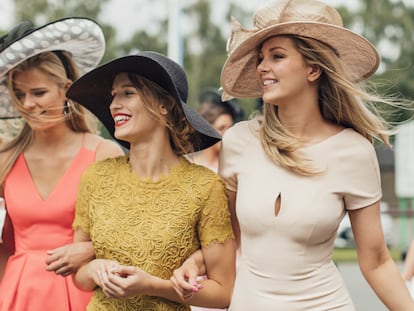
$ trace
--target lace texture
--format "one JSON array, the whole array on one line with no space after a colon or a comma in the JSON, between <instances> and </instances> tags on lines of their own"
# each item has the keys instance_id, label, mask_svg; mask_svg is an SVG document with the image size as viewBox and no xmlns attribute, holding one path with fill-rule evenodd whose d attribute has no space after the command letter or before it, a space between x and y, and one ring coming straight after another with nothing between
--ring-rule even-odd
<instances>
[{"instance_id":1,"label":"lace texture","mask_svg":"<svg viewBox=\"0 0 414 311\"><path fill-rule=\"evenodd\" d=\"M231 226L224 183L217 174L201 166L193 164L181 157L179 164L170 169L170 174L155 182L140 178L131 171L127 156L92 164L82 177L78 195L74 228L79 228L90 235L97 257L115 260L125 265L136 266L150 274L166 279L170 278L174 269L178 268L193 252L202 246L207 248L212 242L222 243L234 237ZM187 306L161 298L142 295L128 299L109 299L97 288L87 310L146 310L150 311L173 310L191 310Z\"/></svg>"}]
</instances>

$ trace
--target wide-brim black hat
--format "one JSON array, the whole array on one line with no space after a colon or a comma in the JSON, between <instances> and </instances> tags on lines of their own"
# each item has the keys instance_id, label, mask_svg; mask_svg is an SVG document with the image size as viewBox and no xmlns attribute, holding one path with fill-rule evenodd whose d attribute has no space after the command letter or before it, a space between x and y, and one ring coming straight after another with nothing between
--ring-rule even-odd
<instances>
[{"instance_id":1,"label":"wide-brim black hat","mask_svg":"<svg viewBox=\"0 0 414 311\"><path fill-rule=\"evenodd\" d=\"M192 142L195 152L209 147L218 142L221 138L220 134L200 115L191 107L186 104L188 93L188 85L186 75L181 66L164 55L150 51L146 51L118 58L98 67L84 75L72 84L68 90L66 96L84 106L98 117L103 124L114 138L114 121L111 115L109 107L112 100L111 91L113 81L116 75L121 72L132 73L139 75L157 84L173 96L180 105L189 123L195 129L196 134ZM129 143L121 140L116 139L125 147L129 149Z\"/></svg>"},{"instance_id":2,"label":"wide-brim black hat","mask_svg":"<svg viewBox=\"0 0 414 311\"><path fill-rule=\"evenodd\" d=\"M82 74L95 67L101 60L104 54L105 48L105 42L104 35L100 26L94 21L90 19L82 17L67 17L46 24L36 28L31 21L26 21L22 22L16 26L5 35L0 38L0 118L15 116L19 115L11 105L11 100L7 90L6 80L8 72L29 58L44 52L53 51L68 51Z\"/></svg>"}]
</instances>

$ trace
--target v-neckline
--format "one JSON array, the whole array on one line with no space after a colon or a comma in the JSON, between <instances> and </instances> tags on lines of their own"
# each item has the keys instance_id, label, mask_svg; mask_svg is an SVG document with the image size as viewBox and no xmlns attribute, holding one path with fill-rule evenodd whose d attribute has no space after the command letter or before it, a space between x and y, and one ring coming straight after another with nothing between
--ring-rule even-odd
<instances>
[{"instance_id":1,"label":"v-neckline","mask_svg":"<svg viewBox=\"0 0 414 311\"><path fill-rule=\"evenodd\" d=\"M25 153L21 153L20 157L21 157L25 171L28 176L31 185L38 198L43 202L47 202L55 193L60 186L62 182L65 178L69 171L71 171L72 167L75 163L75 161L79 156L83 147L83 143L81 147L75 156L73 157L68 166L61 176L57 179L57 181L50 191L46 197L42 197L42 196L37 187L35 183L24 154Z\"/></svg>"}]
</instances>

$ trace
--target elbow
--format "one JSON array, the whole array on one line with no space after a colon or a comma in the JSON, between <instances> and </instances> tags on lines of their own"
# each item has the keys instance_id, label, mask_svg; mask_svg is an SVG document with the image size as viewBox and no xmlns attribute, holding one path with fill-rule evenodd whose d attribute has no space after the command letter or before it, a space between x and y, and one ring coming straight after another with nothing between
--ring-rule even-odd
<instances>
[{"instance_id":1,"label":"elbow","mask_svg":"<svg viewBox=\"0 0 414 311\"><path fill-rule=\"evenodd\" d=\"M233 286L230 287L230 288L224 291L225 293L225 294L221 302L221 306L218 307L224 309L225 309L229 307L231 300L233 292Z\"/></svg>"}]
</instances>

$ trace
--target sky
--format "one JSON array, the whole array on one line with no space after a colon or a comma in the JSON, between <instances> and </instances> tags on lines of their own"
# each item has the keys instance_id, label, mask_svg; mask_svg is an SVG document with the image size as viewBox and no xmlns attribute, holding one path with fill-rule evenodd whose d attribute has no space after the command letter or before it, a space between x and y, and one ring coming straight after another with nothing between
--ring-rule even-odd
<instances>
[{"instance_id":1,"label":"sky","mask_svg":"<svg viewBox=\"0 0 414 311\"><path fill-rule=\"evenodd\" d=\"M105 20L107 20L119 30L124 30L118 32L121 39L125 37L122 33L128 33L130 29L150 27L146 21L138 18L136 12L144 11L148 12L148 15L156 19L162 19L166 17L168 8L168 0L156 0L150 1L144 0L111 0L103 15ZM226 22L225 9L229 4L231 2L242 6L253 15L256 10L270 2L270 0L210 0L216 9L212 17L214 21L219 23L223 21ZM343 3L349 3L346 5L354 5L358 0L321 0L332 5ZM121 1L122 1L122 8L129 7L131 8L128 10L123 10L121 19L118 14L111 13L118 10ZM179 2L184 6L195 1L189 0L170 0ZM230 25L229 21L226 26Z\"/></svg>"},{"instance_id":2,"label":"sky","mask_svg":"<svg viewBox=\"0 0 414 311\"><path fill-rule=\"evenodd\" d=\"M117 29L121 38L124 39L128 33L134 32L151 24L151 20L156 19L156 20L165 18L168 13L168 0L110 0L101 17ZM230 1L235 2L242 6L253 14L256 10L269 2L269 0L211 0L217 9L216 14L212 17L218 20L225 20L223 7L227 5ZM13 27L13 0L0 0L0 28L5 29ZM321 0L332 5L342 4L346 3L349 7L356 4L358 0ZM194 1L190 0L174 0L180 1L183 6ZM138 14L138 12L143 12L143 14ZM414 0L407 0L413 2Z\"/></svg>"},{"instance_id":3,"label":"sky","mask_svg":"<svg viewBox=\"0 0 414 311\"><path fill-rule=\"evenodd\" d=\"M131 29L135 31L148 26L148 20L165 18L167 11L167 6L168 0L110 0L103 13L102 18L114 26L119 32L121 37L125 37L124 33L130 33ZM270 2L268 0L211 0L217 8L217 12L214 17L223 20L224 16L218 12L225 12L221 9L230 2L237 3L253 13L259 8ZM13 26L13 0L0 0L0 28L5 29L9 28ZM351 8L357 6L358 0L320 0L334 6L341 5L345 5ZM174 0L180 1L183 6L194 1L190 0ZM402 0L408 5L414 5L414 0ZM141 15L137 12L145 12Z\"/></svg>"},{"instance_id":4,"label":"sky","mask_svg":"<svg viewBox=\"0 0 414 311\"><path fill-rule=\"evenodd\" d=\"M168 2L178 1L183 7L194 2L195 0L110 0L104 7L100 20L107 22L117 29L117 41L122 42L128 39L131 34L144 29L150 33L155 33L159 24L157 21L166 19L169 9ZM272 1L273 0L210 0L216 9L212 17L215 23L223 23L223 32L226 36L230 31L230 22L226 20L225 14L227 10L225 8L232 2L244 7L252 16L256 10ZM6 29L14 26L13 15L13 6L14 0L0 0L0 29ZM358 0L320 0L334 6L344 5L351 9L358 6ZM187 25L192 22L187 20L180 23L181 30L185 32ZM403 0L406 5L414 6L414 0ZM174 40L169 41L174 43ZM249 27L249 25L244 26Z\"/></svg>"}]
</instances>

